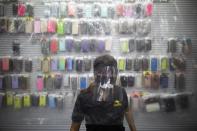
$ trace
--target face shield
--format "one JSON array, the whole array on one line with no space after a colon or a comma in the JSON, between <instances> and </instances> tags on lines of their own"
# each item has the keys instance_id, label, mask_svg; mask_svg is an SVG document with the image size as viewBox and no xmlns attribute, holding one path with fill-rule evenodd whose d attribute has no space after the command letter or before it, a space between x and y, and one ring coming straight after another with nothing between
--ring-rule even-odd
<instances>
[{"instance_id":1,"label":"face shield","mask_svg":"<svg viewBox=\"0 0 197 131\"><path fill-rule=\"evenodd\" d=\"M94 72L96 86L97 87L95 93L94 91L94 95L96 99L96 101L109 101L113 100L113 89L116 82L117 73L117 69L115 67L111 66L103 66L96 68Z\"/></svg>"}]
</instances>

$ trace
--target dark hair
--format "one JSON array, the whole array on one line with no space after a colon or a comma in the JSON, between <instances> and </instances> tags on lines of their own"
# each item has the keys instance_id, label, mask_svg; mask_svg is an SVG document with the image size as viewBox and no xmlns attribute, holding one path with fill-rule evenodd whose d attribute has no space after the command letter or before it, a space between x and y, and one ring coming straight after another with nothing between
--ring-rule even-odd
<instances>
[{"instance_id":1,"label":"dark hair","mask_svg":"<svg viewBox=\"0 0 197 131\"><path fill-rule=\"evenodd\" d=\"M116 68L117 68L117 62L114 58L113 56L106 54L107 55L103 55L96 58L94 62L94 69L95 71L98 67L103 66L112 66Z\"/></svg>"}]
</instances>

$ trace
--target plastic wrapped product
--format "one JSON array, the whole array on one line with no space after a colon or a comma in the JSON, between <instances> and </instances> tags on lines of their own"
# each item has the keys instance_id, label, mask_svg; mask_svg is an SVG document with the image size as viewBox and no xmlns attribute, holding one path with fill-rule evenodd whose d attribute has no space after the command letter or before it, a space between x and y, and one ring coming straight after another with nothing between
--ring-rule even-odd
<instances>
[{"instance_id":1,"label":"plastic wrapped product","mask_svg":"<svg viewBox=\"0 0 197 131\"><path fill-rule=\"evenodd\" d=\"M109 53L112 49L112 40L113 39L109 38L105 40L105 51L109 51Z\"/></svg>"},{"instance_id":2,"label":"plastic wrapped product","mask_svg":"<svg viewBox=\"0 0 197 131\"><path fill-rule=\"evenodd\" d=\"M21 109L22 107L22 96L19 94L18 94L14 96L14 108L17 109Z\"/></svg>"},{"instance_id":3,"label":"plastic wrapped product","mask_svg":"<svg viewBox=\"0 0 197 131\"><path fill-rule=\"evenodd\" d=\"M160 84L161 88L168 88L169 79L168 75L163 73L162 75L161 73L160 80Z\"/></svg>"},{"instance_id":4,"label":"plastic wrapped product","mask_svg":"<svg viewBox=\"0 0 197 131\"><path fill-rule=\"evenodd\" d=\"M75 52L80 52L81 48L81 40L75 39L74 42L74 48Z\"/></svg>"},{"instance_id":5,"label":"plastic wrapped product","mask_svg":"<svg viewBox=\"0 0 197 131\"><path fill-rule=\"evenodd\" d=\"M29 76L23 75L22 75L18 78L19 80L18 85L19 83L19 88L24 89L22 90L27 90L29 87Z\"/></svg>"},{"instance_id":6,"label":"plastic wrapped product","mask_svg":"<svg viewBox=\"0 0 197 131\"><path fill-rule=\"evenodd\" d=\"M5 94L4 93L0 93L0 110L3 106L4 108L5 100Z\"/></svg>"},{"instance_id":7,"label":"plastic wrapped product","mask_svg":"<svg viewBox=\"0 0 197 131\"><path fill-rule=\"evenodd\" d=\"M14 103L14 93L12 92L6 92L6 106L12 106Z\"/></svg>"},{"instance_id":8,"label":"plastic wrapped product","mask_svg":"<svg viewBox=\"0 0 197 131\"><path fill-rule=\"evenodd\" d=\"M48 90L53 90L54 88L54 77L51 75L45 75L44 78L44 87Z\"/></svg>"},{"instance_id":9,"label":"plastic wrapped product","mask_svg":"<svg viewBox=\"0 0 197 131\"><path fill-rule=\"evenodd\" d=\"M72 35L78 35L79 33L79 21L73 21L72 24Z\"/></svg>"},{"instance_id":10,"label":"plastic wrapped product","mask_svg":"<svg viewBox=\"0 0 197 131\"><path fill-rule=\"evenodd\" d=\"M85 7L85 11L84 9L85 13L85 17L87 18L91 18L92 16L92 11L93 13L92 8L93 8L91 4L86 4Z\"/></svg>"},{"instance_id":11,"label":"plastic wrapped product","mask_svg":"<svg viewBox=\"0 0 197 131\"><path fill-rule=\"evenodd\" d=\"M31 97L32 106L34 107L38 107L39 103L39 95L37 94L32 94Z\"/></svg>"},{"instance_id":12,"label":"plastic wrapped product","mask_svg":"<svg viewBox=\"0 0 197 131\"><path fill-rule=\"evenodd\" d=\"M74 46L74 42L73 38L66 38L65 40L66 46L66 50L67 52L71 52L73 50Z\"/></svg>"},{"instance_id":13,"label":"plastic wrapped product","mask_svg":"<svg viewBox=\"0 0 197 131\"><path fill-rule=\"evenodd\" d=\"M153 10L153 3L149 2L145 4L145 11L144 9L145 13L144 12L145 16L152 16Z\"/></svg>"},{"instance_id":14,"label":"plastic wrapped product","mask_svg":"<svg viewBox=\"0 0 197 131\"><path fill-rule=\"evenodd\" d=\"M87 58L84 58L84 70L86 71L90 71L92 66L92 64L91 59Z\"/></svg>"},{"instance_id":15,"label":"plastic wrapped product","mask_svg":"<svg viewBox=\"0 0 197 131\"><path fill-rule=\"evenodd\" d=\"M52 18L53 17L57 17L55 18L59 17L59 12L60 6L57 2L53 2L51 8L50 7L51 11L50 10Z\"/></svg>"},{"instance_id":16,"label":"plastic wrapped product","mask_svg":"<svg viewBox=\"0 0 197 131\"><path fill-rule=\"evenodd\" d=\"M192 42L190 38L185 38L187 39L182 40L182 52L186 55L190 55L192 52Z\"/></svg>"},{"instance_id":17,"label":"plastic wrapped product","mask_svg":"<svg viewBox=\"0 0 197 131\"><path fill-rule=\"evenodd\" d=\"M56 54L58 50L58 40L55 38L51 38L50 43L50 51L52 54Z\"/></svg>"},{"instance_id":18,"label":"plastic wrapped product","mask_svg":"<svg viewBox=\"0 0 197 131\"><path fill-rule=\"evenodd\" d=\"M51 12L52 4L50 3L45 3L44 6L44 16L46 17L50 17L51 16Z\"/></svg>"},{"instance_id":19,"label":"plastic wrapped product","mask_svg":"<svg viewBox=\"0 0 197 131\"><path fill-rule=\"evenodd\" d=\"M63 76L63 85L65 88L69 88L70 86L70 75L66 74Z\"/></svg>"},{"instance_id":20,"label":"plastic wrapped product","mask_svg":"<svg viewBox=\"0 0 197 131\"><path fill-rule=\"evenodd\" d=\"M50 41L46 39L42 39L41 42L41 50L42 54L47 55L50 53Z\"/></svg>"},{"instance_id":21,"label":"plastic wrapped product","mask_svg":"<svg viewBox=\"0 0 197 131\"><path fill-rule=\"evenodd\" d=\"M76 76L70 76L70 81L71 87L73 90L77 90L78 88L78 77Z\"/></svg>"},{"instance_id":22,"label":"plastic wrapped product","mask_svg":"<svg viewBox=\"0 0 197 131\"><path fill-rule=\"evenodd\" d=\"M19 41L15 40L12 44L12 47L13 55L18 56L19 56L21 52L20 49L20 45Z\"/></svg>"},{"instance_id":23,"label":"plastic wrapped product","mask_svg":"<svg viewBox=\"0 0 197 131\"><path fill-rule=\"evenodd\" d=\"M76 11L77 12L77 16L78 18L82 18L84 15L84 7L83 9L84 5L81 4L80 6L78 3Z\"/></svg>"},{"instance_id":24,"label":"plastic wrapped product","mask_svg":"<svg viewBox=\"0 0 197 131\"><path fill-rule=\"evenodd\" d=\"M76 59L75 63L76 67L76 71L78 72L82 72L83 71L83 67L84 63L83 65L83 59Z\"/></svg>"},{"instance_id":25,"label":"plastic wrapped product","mask_svg":"<svg viewBox=\"0 0 197 131\"><path fill-rule=\"evenodd\" d=\"M154 89L159 89L160 83L160 75L157 73L152 73L151 76L151 88Z\"/></svg>"},{"instance_id":26,"label":"plastic wrapped product","mask_svg":"<svg viewBox=\"0 0 197 131\"><path fill-rule=\"evenodd\" d=\"M64 20L61 19L57 21L57 34L60 35L64 35L65 33L65 26L64 28L65 24L64 26Z\"/></svg>"},{"instance_id":27,"label":"plastic wrapped product","mask_svg":"<svg viewBox=\"0 0 197 131\"><path fill-rule=\"evenodd\" d=\"M15 24L15 19L11 18L13 19L10 18L8 21L8 32L11 33L16 33Z\"/></svg>"},{"instance_id":28,"label":"plastic wrapped product","mask_svg":"<svg viewBox=\"0 0 197 131\"><path fill-rule=\"evenodd\" d=\"M83 76L81 77L80 77L79 81L80 79L80 89L82 89L82 90L87 88L87 77Z\"/></svg>"},{"instance_id":29,"label":"plastic wrapped product","mask_svg":"<svg viewBox=\"0 0 197 131\"><path fill-rule=\"evenodd\" d=\"M15 19L14 22L14 33L24 33L25 31L25 24L24 24L22 19Z\"/></svg>"},{"instance_id":30,"label":"plastic wrapped product","mask_svg":"<svg viewBox=\"0 0 197 131\"><path fill-rule=\"evenodd\" d=\"M26 11L25 16L29 17L33 17L34 15L34 6L32 4L28 3L26 5Z\"/></svg>"},{"instance_id":31,"label":"plastic wrapped product","mask_svg":"<svg viewBox=\"0 0 197 131\"><path fill-rule=\"evenodd\" d=\"M182 73L177 73L175 76L175 88L178 90L184 90L185 88L186 83L185 82L185 75Z\"/></svg>"},{"instance_id":32,"label":"plastic wrapped product","mask_svg":"<svg viewBox=\"0 0 197 131\"><path fill-rule=\"evenodd\" d=\"M50 33L56 33L57 23L56 19L49 19L47 23L47 32Z\"/></svg>"},{"instance_id":33,"label":"plastic wrapped product","mask_svg":"<svg viewBox=\"0 0 197 131\"><path fill-rule=\"evenodd\" d=\"M56 100L57 108L59 109L63 109L64 105L64 97L61 95L57 95Z\"/></svg>"},{"instance_id":34,"label":"plastic wrapped product","mask_svg":"<svg viewBox=\"0 0 197 131\"><path fill-rule=\"evenodd\" d=\"M167 71L168 70L169 62L167 57L163 57L162 59L161 57L161 71Z\"/></svg>"},{"instance_id":35,"label":"plastic wrapped product","mask_svg":"<svg viewBox=\"0 0 197 131\"><path fill-rule=\"evenodd\" d=\"M8 31L7 27L8 21L6 19L2 18L1 20L0 18L0 33L3 33Z\"/></svg>"},{"instance_id":36,"label":"plastic wrapped product","mask_svg":"<svg viewBox=\"0 0 197 131\"><path fill-rule=\"evenodd\" d=\"M108 16L107 17L108 13L107 5L104 5L103 3L101 10L101 17L103 18L107 18Z\"/></svg>"},{"instance_id":37,"label":"plastic wrapped product","mask_svg":"<svg viewBox=\"0 0 197 131\"><path fill-rule=\"evenodd\" d=\"M23 107L30 107L31 105L31 98L30 94L24 94L23 99L22 103L23 101Z\"/></svg>"},{"instance_id":38,"label":"plastic wrapped product","mask_svg":"<svg viewBox=\"0 0 197 131\"><path fill-rule=\"evenodd\" d=\"M135 17L138 18L142 18L144 14L144 5L141 3L136 3L135 6Z\"/></svg>"},{"instance_id":39,"label":"plastic wrapped product","mask_svg":"<svg viewBox=\"0 0 197 131\"><path fill-rule=\"evenodd\" d=\"M173 64L176 70L183 71L187 70L186 69L186 62L184 58L182 57L174 57L173 60Z\"/></svg>"},{"instance_id":40,"label":"plastic wrapped product","mask_svg":"<svg viewBox=\"0 0 197 131\"><path fill-rule=\"evenodd\" d=\"M115 8L113 4L112 6L108 6L108 12L107 10L108 14L108 18L109 18L113 19L115 16Z\"/></svg>"},{"instance_id":41,"label":"plastic wrapped product","mask_svg":"<svg viewBox=\"0 0 197 131\"><path fill-rule=\"evenodd\" d=\"M26 5L22 3L18 4L18 6L17 15L21 17L25 16L26 9Z\"/></svg>"},{"instance_id":42,"label":"plastic wrapped product","mask_svg":"<svg viewBox=\"0 0 197 131\"><path fill-rule=\"evenodd\" d=\"M125 70L126 60L124 58L120 58L119 60L118 58L118 67L119 71L124 71Z\"/></svg>"},{"instance_id":43,"label":"plastic wrapped product","mask_svg":"<svg viewBox=\"0 0 197 131\"><path fill-rule=\"evenodd\" d=\"M76 13L76 9L75 4L76 3L70 2L68 4L68 16L71 17L75 17Z\"/></svg>"},{"instance_id":44,"label":"plastic wrapped product","mask_svg":"<svg viewBox=\"0 0 197 131\"><path fill-rule=\"evenodd\" d=\"M132 64L132 59L127 58L126 61L126 68L125 66L126 70L132 70L133 65L132 67L133 62Z\"/></svg>"},{"instance_id":45,"label":"plastic wrapped product","mask_svg":"<svg viewBox=\"0 0 197 131\"><path fill-rule=\"evenodd\" d=\"M79 26L80 30L80 34L82 35L86 35L88 32L88 23L84 21L80 21L80 25L79 23L80 27Z\"/></svg>"},{"instance_id":46,"label":"plastic wrapped product","mask_svg":"<svg viewBox=\"0 0 197 131\"><path fill-rule=\"evenodd\" d=\"M60 89L62 87L62 83L63 77L61 74L56 74L54 78L54 88L56 89Z\"/></svg>"},{"instance_id":47,"label":"plastic wrapped product","mask_svg":"<svg viewBox=\"0 0 197 131\"><path fill-rule=\"evenodd\" d=\"M128 77L124 75L122 75L121 77L120 75L120 80L122 88L123 87L127 87L128 85Z\"/></svg>"},{"instance_id":48,"label":"plastic wrapped product","mask_svg":"<svg viewBox=\"0 0 197 131\"><path fill-rule=\"evenodd\" d=\"M61 18L65 18L67 15L67 6L66 2L61 2L60 5L60 9L59 10L60 16Z\"/></svg>"},{"instance_id":49,"label":"plastic wrapped product","mask_svg":"<svg viewBox=\"0 0 197 131\"><path fill-rule=\"evenodd\" d=\"M129 17L133 16L133 9L131 4L126 4L124 5L123 16L125 17Z\"/></svg>"},{"instance_id":50,"label":"plastic wrapped product","mask_svg":"<svg viewBox=\"0 0 197 131\"><path fill-rule=\"evenodd\" d=\"M147 58L143 58L142 61L142 70L144 71L148 71L149 70L150 60Z\"/></svg>"},{"instance_id":51,"label":"plastic wrapped product","mask_svg":"<svg viewBox=\"0 0 197 131\"><path fill-rule=\"evenodd\" d=\"M128 78L128 87L133 87L135 84L135 77L131 75L129 75Z\"/></svg>"},{"instance_id":52,"label":"plastic wrapped product","mask_svg":"<svg viewBox=\"0 0 197 131\"><path fill-rule=\"evenodd\" d=\"M12 5L12 14L13 16L17 16L18 12L18 4L14 3Z\"/></svg>"},{"instance_id":53,"label":"plastic wrapped product","mask_svg":"<svg viewBox=\"0 0 197 131\"><path fill-rule=\"evenodd\" d=\"M0 90L3 90L4 89L3 82L3 76L0 76Z\"/></svg>"},{"instance_id":54,"label":"plastic wrapped product","mask_svg":"<svg viewBox=\"0 0 197 131\"><path fill-rule=\"evenodd\" d=\"M175 38L172 38L168 39L168 44L167 42L168 46L167 52L171 53L175 53L177 50L177 40Z\"/></svg>"},{"instance_id":55,"label":"plastic wrapped product","mask_svg":"<svg viewBox=\"0 0 197 131\"><path fill-rule=\"evenodd\" d=\"M152 75L151 77L151 72L147 71L146 70L143 74L143 80L144 88L150 89L151 87L151 81Z\"/></svg>"},{"instance_id":56,"label":"plastic wrapped product","mask_svg":"<svg viewBox=\"0 0 197 131\"><path fill-rule=\"evenodd\" d=\"M38 91L42 91L44 87L44 80L43 76L39 75L41 76L37 76L36 82L36 86Z\"/></svg>"},{"instance_id":57,"label":"plastic wrapped product","mask_svg":"<svg viewBox=\"0 0 197 131\"><path fill-rule=\"evenodd\" d=\"M135 60L134 58L134 67L133 65L134 71L141 71L142 69L142 59L140 59L136 58Z\"/></svg>"},{"instance_id":58,"label":"plastic wrapped product","mask_svg":"<svg viewBox=\"0 0 197 131\"><path fill-rule=\"evenodd\" d=\"M7 75L5 77L4 75L3 81L3 85L5 89L11 89L11 88L12 84L11 86L12 80L11 76Z\"/></svg>"},{"instance_id":59,"label":"plastic wrapped product","mask_svg":"<svg viewBox=\"0 0 197 131\"><path fill-rule=\"evenodd\" d=\"M8 72L10 69L10 59L5 57L3 58L2 59L2 71L4 72Z\"/></svg>"},{"instance_id":60,"label":"plastic wrapped product","mask_svg":"<svg viewBox=\"0 0 197 131\"><path fill-rule=\"evenodd\" d=\"M90 40L88 39L82 39L81 42L81 52L85 53L88 52L89 52L90 48Z\"/></svg>"},{"instance_id":61,"label":"plastic wrapped product","mask_svg":"<svg viewBox=\"0 0 197 131\"><path fill-rule=\"evenodd\" d=\"M101 15L101 6L103 5L99 4L95 4L93 10L94 17L100 17Z\"/></svg>"},{"instance_id":62,"label":"plastic wrapped product","mask_svg":"<svg viewBox=\"0 0 197 131\"><path fill-rule=\"evenodd\" d=\"M136 47L134 46L136 46L135 43L135 39L129 39L128 43L129 41L129 52L133 52L134 51Z\"/></svg>"},{"instance_id":63,"label":"plastic wrapped product","mask_svg":"<svg viewBox=\"0 0 197 131\"><path fill-rule=\"evenodd\" d=\"M35 19L34 22L34 33L41 33L41 23L39 19Z\"/></svg>"},{"instance_id":64,"label":"plastic wrapped product","mask_svg":"<svg viewBox=\"0 0 197 131\"><path fill-rule=\"evenodd\" d=\"M64 38L60 38L59 41L59 45L58 43L59 47L59 51L62 52L66 51L66 40Z\"/></svg>"},{"instance_id":65,"label":"plastic wrapped product","mask_svg":"<svg viewBox=\"0 0 197 131\"><path fill-rule=\"evenodd\" d=\"M45 57L42 61L42 70L45 74L46 73L50 71L50 59L46 57L46 59Z\"/></svg>"},{"instance_id":66,"label":"plastic wrapped product","mask_svg":"<svg viewBox=\"0 0 197 131\"><path fill-rule=\"evenodd\" d=\"M61 71L65 71L66 64L66 60L65 57L60 57L58 61L58 70Z\"/></svg>"},{"instance_id":67,"label":"plastic wrapped product","mask_svg":"<svg viewBox=\"0 0 197 131\"><path fill-rule=\"evenodd\" d=\"M33 26L33 20L31 19L29 19L25 21L25 33L33 33L33 28L34 24Z\"/></svg>"},{"instance_id":68,"label":"plastic wrapped product","mask_svg":"<svg viewBox=\"0 0 197 131\"><path fill-rule=\"evenodd\" d=\"M124 6L122 3L120 3L116 5L116 15L119 17L123 16Z\"/></svg>"},{"instance_id":69,"label":"plastic wrapped product","mask_svg":"<svg viewBox=\"0 0 197 131\"><path fill-rule=\"evenodd\" d=\"M152 50L152 40L150 38L146 38L145 41L145 46L144 51L147 52Z\"/></svg>"},{"instance_id":70,"label":"plastic wrapped product","mask_svg":"<svg viewBox=\"0 0 197 131\"><path fill-rule=\"evenodd\" d=\"M49 94L48 97L48 104L49 108L53 109L56 108L56 95L54 94Z\"/></svg>"},{"instance_id":71,"label":"plastic wrapped product","mask_svg":"<svg viewBox=\"0 0 197 131\"><path fill-rule=\"evenodd\" d=\"M136 39L136 49L139 53L140 52L144 51L145 47L145 40L143 39Z\"/></svg>"},{"instance_id":72,"label":"plastic wrapped product","mask_svg":"<svg viewBox=\"0 0 197 131\"><path fill-rule=\"evenodd\" d=\"M128 53L129 51L129 43L128 39L122 39L120 40L121 52L124 53Z\"/></svg>"},{"instance_id":73,"label":"plastic wrapped product","mask_svg":"<svg viewBox=\"0 0 197 131\"><path fill-rule=\"evenodd\" d=\"M23 59L21 58L15 58L17 59L12 59L13 63L13 72L20 73L23 71Z\"/></svg>"},{"instance_id":74,"label":"plastic wrapped product","mask_svg":"<svg viewBox=\"0 0 197 131\"><path fill-rule=\"evenodd\" d=\"M19 87L19 80L17 75L10 76L13 78L11 78L12 80L12 89L18 89Z\"/></svg>"},{"instance_id":75,"label":"plastic wrapped product","mask_svg":"<svg viewBox=\"0 0 197 131\"><path fill-rule=\"evenodd\" d=\"M70 35L72 32L72 22L68 20L67 21L66 19L65 24L64 26L66 35Z\"/></svg>"},{"instance_id":76,"label":"plastic wrapped product","mask_svg":"<svg viewBox=\"0 0 197 131\"><path fill-rule=\"evenodd\" d=\"M158 69L158 59L154 57L152 58L151 59L151 71L156 72Z\"/></svg>"},{"instance_id":77,"label":"plastic wrapped product","mask_svg":"<svg viewBox=\"0 0 197 131\"><path fill-rule=\"evenodd\" d=\"M74 67L74 62L73 58L69 57L66 59L66 63L67 71L73 71Z\"/></svg>"},{"instance_id":78,"label":"plastic wrapped product","mask_svg":"<svg viewBox=\"0 0 197 131\"><path fill-rule=\"evenodd\" d=\"M45 107L47 103L47 95L45 93L41 93L40 95L39 93L39 106L41 107Z\"/></svg>"}]
</instances>

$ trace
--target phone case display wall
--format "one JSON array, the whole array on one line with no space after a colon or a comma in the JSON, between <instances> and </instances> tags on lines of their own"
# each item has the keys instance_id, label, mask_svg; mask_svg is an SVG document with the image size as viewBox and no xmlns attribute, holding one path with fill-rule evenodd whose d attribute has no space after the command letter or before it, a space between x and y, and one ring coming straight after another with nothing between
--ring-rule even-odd
<instances>
[{"instance_id":1,"label":"phone case display wall","mask_svg":"<svg viewBox=\"0 0 197 131\"><path fill-rule=\"evenodd\" d=\"M128 94L130 104L135 112L159 112L174 112L180 109L188 109L190 106L190 97L192 93L187 87L187 75L188 65L187 58L191 56L192 52L192 39L188 37L173 37L175 36L166 37L158 43L155 40L153 32L154 23L153 22L154 3L151 1L104 1L100 0L96 1L55 1L49 0L36 3L35 1L23 1L0 4L0 35L8 37L15 36L11 40L11 50L9 55L0 54L0 108L5 109L10 107L16 109L35 107L39 110L39 108L47 107L51 109L64 109L65 101L65 93L70 92L77 96L77 92L87 88L90 83L94 81L93 72L93 63L96 56L103 54L111 54L117 59L119 74L117 84L126 89ZM11 15L6 16L6 6L11 7ZM161 47L157 49L156 44L160 44ZM25 51L28 47L28 51Z\"/></svg>"}]
</instances>

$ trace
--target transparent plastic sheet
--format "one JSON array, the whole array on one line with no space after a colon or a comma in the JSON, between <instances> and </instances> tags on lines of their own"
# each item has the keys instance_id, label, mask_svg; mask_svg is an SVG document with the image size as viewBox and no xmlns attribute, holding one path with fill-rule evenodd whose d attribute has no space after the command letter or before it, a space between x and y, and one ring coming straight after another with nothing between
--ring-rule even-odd
<instances>
[{"instance_id":1,"label":"transparent plastic sheet","mask_svg":"<svg viewBox=\"0 0 197 131\"><path fill-rule=\"evenodd\" d=\"M97 69L95 72L95 78L96 76L95 80L96 84L98 87L97 91L94 92L94 96L97 102L98 101L112 101L113 99L113 92L114 86L116 79L117 71L114 67L108 66L104 67L98 68Z\"/></svg>"}]
</instances>

